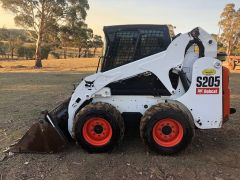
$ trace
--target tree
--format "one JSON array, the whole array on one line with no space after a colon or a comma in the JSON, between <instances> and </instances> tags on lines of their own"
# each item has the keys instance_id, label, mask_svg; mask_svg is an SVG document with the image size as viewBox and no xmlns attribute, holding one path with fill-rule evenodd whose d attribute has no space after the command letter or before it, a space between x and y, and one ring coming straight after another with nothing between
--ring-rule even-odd
<instances>
[{"instance_id":1,"label":"tree","mask_svg":"<svg viewBox=\"0 0 240 180\"><path fill-rule=\"evenodd\" d=\"M71 35L72 35L71 32L70 28L66 25L64 26L62 26L60 30L60 39L61 47L62 47L64 52L63 53L64 59L68 58L67 57L67 46L70 45L70 39L72 38Z\"/></svg>"},{"instance_id":2,"label":"tree","mask_svg":"<svg viewBox=\"0 0 240 180\"><path fill-rule=\"evenodd\" d=\"M8 41L9 49L11 54L11 58L13 61L14 57L14 52L17 48L23 44L23 41L19 38L21 37L14 37L10 35Z\"/></svg>"},{"instance_id":3,"label":"tree","mask_svg":"<svg viewBox=\"0 0 240 180\"><path fill-rule=\"evenodd\" d=\"M18 57L23 57L27 59L28 61L28 59L32 59L34 55L35 47L30 46L30 47L21 46L17 49L17 53Z\"/></svg>"},{"instance_id":4,"label":"tree","mask_svg":"<svg viewBox=\"0 0 240 180\"><path fill-rule=\"evenodd\" d=\"M101 48L103 45L102 37L98 35L94 35L93 40L92 39L93 43L92 43L94 50L94 54L93 52L94 56L95 56L97 48Z\"/></svg>"},{"instance_id":5,"label":"tree","mask_svg":"<svg viewBox=\"0 0 240 180\"><path fill-rule=\"evenodd\" d=\"M86 11L89 9L88 0L0 0L2 7L11 11L16 14L15 21L16 25L23 27L29 34L31 36L36 39L36 47L35 58L36 60L35 67L38 68L42 67L41 58L41 47L43 46L45 34L47 32L49 32L53 24L59 26L65 23L66 25L68 21L72 21L72 19L78 19L84 21L87 15Z\"/></svg>"},{"instance_id":6,"label":"tree","mask_svg":"<svg viewBox=\"0 0 240 180\"><path fill-rule=\"evenodd\" d=\"M6 56L7 51L7 47L6 47L5 43L1 42L7 39L8 34L5 28L4 27L0 29L0 55L3 56L1 57Z\"/></svg>"},{"instance_id":7,"label":"tree","mask_svg":"<svg viewBox=\"0 0 240 180\"><path fill-rule=\"evenodd\" d=\"M88 52L89 54L89 50L92 46L92 42L91 40L93 37L93 30L89 28L85 27L87 28L83 28L82 32L82 36L78 38L77 45L79 46L77 46L79 49L79 57L81 57L81 54L83 48L84 50L84 57L87 57ZM80 50L81 48L81 52Z\"/></svg>"},{"instance_id":8,"label":"tree","mask_svg":"<svg viewBox=\"0 0 240 180\"><path fill-rule=\"evenodd\" d=\"M233 50L239 45L240 41L240 8L237 12L235 9L235 4L227 4L224 9L221 15L221 19L219 23L220 28L222 31L220 38L221 43L226 47L226 52L228 56L232 54Z\"/></svg>"},{"instance_id":9,"label":"tree","mask_svg":"<svg viewBox=\"0 0 240 180\"><path fill-rule=\"evenodd\" d=\"M5 28L4 27L0 29L0 41L7 41L9 36L9 31Z\"/></svg>"},{"instance_id":10,"label":"tree","mask_svg":"<svg viewBox=\"0 0 240 180\"><path fill-rule=\"evenodd\" d=\"M3 58L3 56L6 57L6 55L8 48L6 44L2 42L0 42L0 54Z\"/></svg>"},{"instance_id":11,"label":"tree","mask_svg":"<svg viewBox=\"0 0 240 180\"><path fill-rule=\"evenodd\" d=\"M61 34L60 38L61 40L61 44L64 46L66 46L66 44L73 47L78 48L78 57L80 58L82 55L83 47L86 55L86 49L87 49L91 48L89 47L90 43L89 43L93 36L93 30L89 28L85 22L81 20L77 20L72 18L73 19L69 19L68 24L67 24L61 28Z\"/></svg>"},{"instance_id":12,"label":"tree","mask_svg":"<svg viewBox=\"0 0 240 180\"><path fill-rule=\"evenodd\" d=\"M9 51L11 55L11 59L14 59L14 53L18 47L22 45L23 43L24 37L21 35L13 32L13 31L3 28L4 29L1 29L0 41L2 40L7 41L8 48L8 52Z\"/></svg>"},{"instance_id":13,"label":"tree","mask_svg":"<svg viewBox=\"0 0 240 180\"><path fill-rule=\"evenodd\" d=\"M73 44L74 42L73 46L77 48L78 48L78 58L80 58L82 53L82 50L86 43L89 38L90 35L88 34L92 33L92 30L88 28L86 24L83 22L76 22L74 26L72 28L72 32Z\"/></svg>"}]
</instances>

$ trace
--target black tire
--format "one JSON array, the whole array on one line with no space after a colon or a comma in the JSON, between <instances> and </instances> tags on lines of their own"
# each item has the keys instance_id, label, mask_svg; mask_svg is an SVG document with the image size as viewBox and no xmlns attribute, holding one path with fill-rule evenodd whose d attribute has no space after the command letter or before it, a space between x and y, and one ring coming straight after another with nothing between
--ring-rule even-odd
<instances>
[{"instance_id":1,"label":"black tire","mask_svg":"<svg viewBox=\"0 0 240 180\"><path fill-rule=\"evenodd\" d=\"M146 111L140 122L140 134L143 141L149 148L151 150L163 155L170 155L179 152L187 147L190 143L194 135L194 128L193 119L190 113L187 109L179 104L169 103L159 103L161 104L154 105ZM156 138L155 131L157 134L159 130L162 138L166 138L178 137L179 136L178 140L173 139L173 142L178 143L172 145L166 144L157 143L158 139ZM175 122L177 127L179 126L181 130L181 136L180 133L180 129L177 134L175 130L170 128L176 128L167 124L167 126L161 125L161 129L157 129L154 127L159 127L158 124L164 124L163 121L167 122L168 119L172 119L174 124ZM170 133L176 133L176 136ZM167 139L166 142L169 140ZM165 132L164 130L165 127Z\"/></svg>"},{"instance_id":2,"label":"black tire","mask_svg":"<svg viewBox=\"0 0 240 180\"><path fill-rule=\"evenodd\" d=\"M103 152L107 152L111 151L114 147L120 143L123 138L125 129L124 121L120 113L116 108L109 104L105 103L97 102L99 103L91 104L87 105L78 112L75 117L74 134L74 136L78 144L80 144L83 148L84 149L91 153ZM112 131L110 139L106 144L101 145L97 145L89 142L86 138L86 133L84 137L84 124L88 122L91 118L97 118L101 118L108 122L111 127ZM103 132L105 128L101 125L102 127L100 131L104 134ZM99 125L96 125L92 131L95 131L95 128ZM96 133L100 133L98 132L93 132ZM106 130L105 133L107 132Z\"/></svg>"}]
</instances>

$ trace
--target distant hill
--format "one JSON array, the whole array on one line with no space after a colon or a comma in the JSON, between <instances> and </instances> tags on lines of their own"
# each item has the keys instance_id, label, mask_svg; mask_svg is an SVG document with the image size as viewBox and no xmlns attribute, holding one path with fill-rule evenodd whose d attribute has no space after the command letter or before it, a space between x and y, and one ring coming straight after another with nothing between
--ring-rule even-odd
<instances>
[{"instance_id":1,"label":"distant hill","mask_svg":"<svg viewBox=\"0 0 240 180\"><path fill-rule=\"evenodd\" d=\"M17 37L21 38L24 42L33 42L33 41L26 32L25 30L21 29L12 29L0 28L0 41L8 41L10 37L11 38L17 38Z\"/></svg>"}]
</instances>

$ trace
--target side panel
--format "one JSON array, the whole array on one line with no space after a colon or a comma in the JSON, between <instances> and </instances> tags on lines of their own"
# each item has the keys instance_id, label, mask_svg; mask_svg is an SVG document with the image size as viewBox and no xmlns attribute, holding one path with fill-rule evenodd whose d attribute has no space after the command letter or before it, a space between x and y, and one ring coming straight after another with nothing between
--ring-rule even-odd
<instances>
[{"instance_id":1,"label":"side panel","mask_svg":"<svg viewBox=\"0 0 240 180\"><path fill-rule=\"evenodd\" d=\"M216 59L212 58L205 57L199 59L194 63L193 68L193 72L192 81L191 85L189 89L184 95L176 99L184 104L191 112L194 118L194 122L197 127L201 129L217 128L221 127L223 118L222 105L223 104L222 99L222 66L220 61Z\"/></svg>"},{"instance_id":2,"label":"side panel","mask_svg":"<svg viewBox=\"0 0 240 180\"><path fill-rule=\"evenodd\" d=\"M107 98L102 97L96 98L93 99L93 103L96 102L103 102L111 104L118 109L121 113L126 112L138 112L142 114L144 114L145 111L152 106L156 104L164 102L164 99L159 97L149 96L111 96Z\"/></svg>"}]
</instances>

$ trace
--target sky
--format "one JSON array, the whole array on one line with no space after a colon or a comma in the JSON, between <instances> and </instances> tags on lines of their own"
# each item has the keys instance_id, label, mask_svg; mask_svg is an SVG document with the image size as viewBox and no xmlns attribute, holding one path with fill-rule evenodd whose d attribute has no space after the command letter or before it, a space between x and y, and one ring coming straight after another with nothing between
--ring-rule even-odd
<instances>
[{"instance_id":1,"label":"sky","mask_svg":"<svg viewBox=\"0 0 240 180\"><path fill-rule=\"evenodd\" d=\"M219 18L222 11L224 7L227 3L233 3L236 5L236 9L240 9L240 0L89 0L90 7L87 18L86 22L88 23L89 27L93 29L95 34L103 35L102 28L103 30L103 26L109 25L130 24L171 24L176 27L175 32L180 33L188 32L195 27L199 26L207 30L208 32L217 34L219 30L218 25ZM13 18L13 14L0 8L0 27L15 28Z\"/></svg>"}]
</instances>

